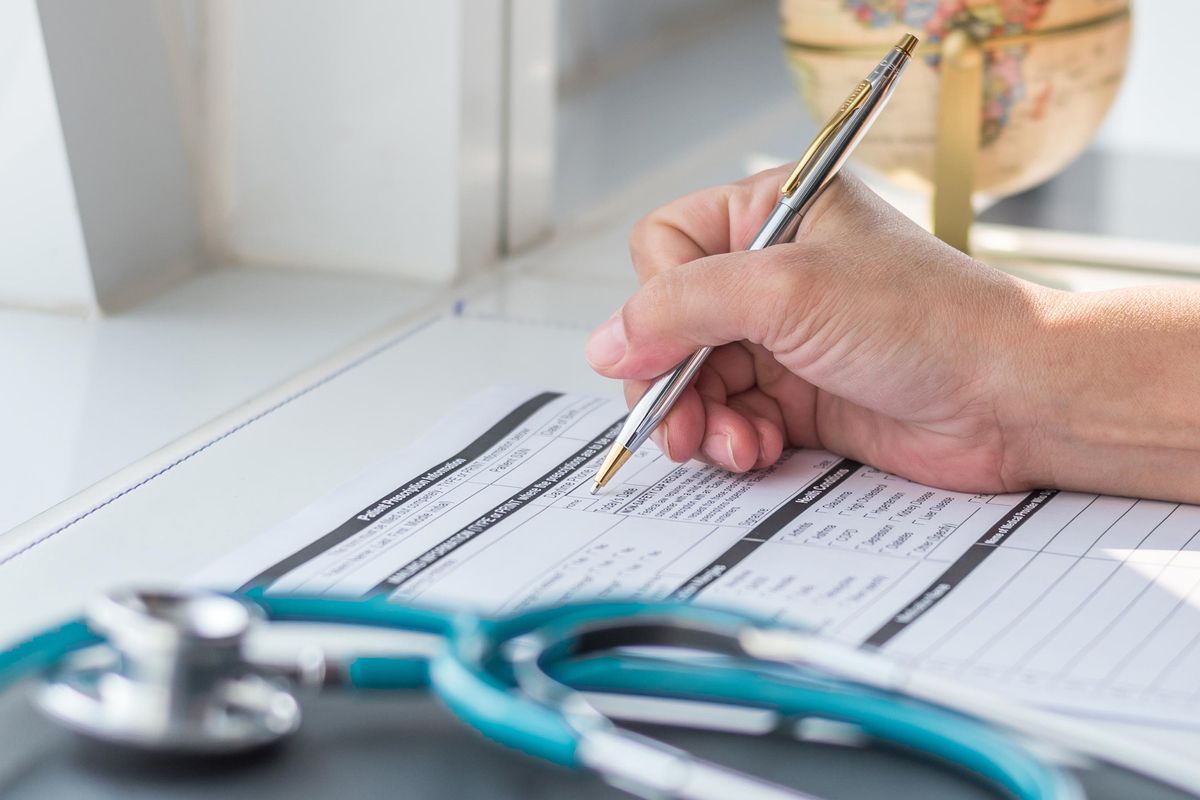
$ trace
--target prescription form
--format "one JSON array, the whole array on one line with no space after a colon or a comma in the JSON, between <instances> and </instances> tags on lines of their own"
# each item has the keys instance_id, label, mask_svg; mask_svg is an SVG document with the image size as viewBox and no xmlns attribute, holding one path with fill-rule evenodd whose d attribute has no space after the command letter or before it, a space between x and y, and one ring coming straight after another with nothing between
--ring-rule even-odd
<instances>
[{"instance_id":1,"label":"prescription form","mask_svg":"<svg viewBox=\"0 0 1200 800\"><path fill-rule=\"evenodd\" d=\"M967 494L930 488L823 451L791 450L771 469L736 475L697 462L679 466L650 446L641 449L600 496L590 495L590 478L620 428L626 409L615 400L499 386L473 398L411 446L223 558L195 578L207 585L357 596L385 593L398 601L464 605L495 613L588 598L676 599L743 609L815 628L845 642L873 646L901 661L1039 705L1101 717L1200 729L1200 506L1047 490L998 495Z\"/></svg>"}]
</instances>

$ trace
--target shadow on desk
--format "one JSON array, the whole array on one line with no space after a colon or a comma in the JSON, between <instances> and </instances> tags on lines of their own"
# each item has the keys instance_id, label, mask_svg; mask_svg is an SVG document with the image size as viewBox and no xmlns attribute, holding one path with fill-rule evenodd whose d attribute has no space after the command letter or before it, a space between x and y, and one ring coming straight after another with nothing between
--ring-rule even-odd
<instances>
[{"instance_id":1,"label":"shadow on desk","mask_svg":"<svg viewBox=\"0 0 1200 800\"><path fill-rule=\"evenodd\" d=\"M296 739L260 754L227 761L185 760L154 761L84 742L42 720L18 692L11 692L0 701L0 799L71 798L132 800L138 798L339 798L381 797L468 798L617 798L627 796L590 777L582 777L502 748L463 728L429 698L414 695L325 696L306 706L305 728ZM753 737L669 731L663 737L710 758L831 799L919 797L929 800L994 797L966 776L914 761L899 752L791 742L775 737ZM1167 798L1181 795L1157 792L1133 779L1118 775L1093 775L1086 780L1097 798Z\"/></svg>"}]
</instances>

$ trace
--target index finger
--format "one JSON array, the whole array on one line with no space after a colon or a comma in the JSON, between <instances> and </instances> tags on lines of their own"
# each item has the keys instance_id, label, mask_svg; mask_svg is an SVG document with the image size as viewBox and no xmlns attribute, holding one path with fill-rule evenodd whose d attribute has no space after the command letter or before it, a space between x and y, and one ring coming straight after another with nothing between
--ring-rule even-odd
<instances>
[{"instance_id":1,"label":"index finger","mask_svg":"<svg viewBox=\"0 0 1200 800\"><path fill-rule=\"evenodd\" d=\"M629 243L631 258L640 282L645 282L661 271L707 256L744 249L778 201L780 185L793 165L785 165L764 171L735 183L699 190L661 207L638 222L631 231Z\"/></svg>"}]
</instances>

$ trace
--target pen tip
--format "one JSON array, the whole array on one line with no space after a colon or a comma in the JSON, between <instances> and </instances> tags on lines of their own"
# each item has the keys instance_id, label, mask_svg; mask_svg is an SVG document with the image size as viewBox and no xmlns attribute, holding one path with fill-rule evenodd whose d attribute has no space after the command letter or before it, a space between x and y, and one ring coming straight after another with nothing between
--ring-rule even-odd
<instances>
[{"instance_id":1,"label":"pen tip","mask_svg":"<svg viewBox=\"0 0 1200 800\"><path fill-rule=\"evenodd\" d=\"M619 468L627 462L632 455L632 450L620 444L614 444L595 474L592 494L596 494L608 483Z\"/></svg>"}]
</instances>

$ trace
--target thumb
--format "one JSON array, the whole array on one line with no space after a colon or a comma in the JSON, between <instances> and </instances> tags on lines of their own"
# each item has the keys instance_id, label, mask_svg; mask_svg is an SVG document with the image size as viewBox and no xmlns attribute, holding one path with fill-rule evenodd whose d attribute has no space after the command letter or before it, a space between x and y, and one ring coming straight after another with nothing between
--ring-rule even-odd
<instances>
[{"instance_id":1,"label":"thumb","mask_svg":"<svg viewBox=\"0 0 1200 800\"><path fill-rule=\"evenodd\" d=\"M656 274L589 338L586 353L592 367L605 376L626 379L650 379L662 374L698 348L744 340L769 346L774 332L786 329L804 314L804 292L799 284L804 271L793 268L804 246L789 243L764 250L711 256Z\"/></svg>"}]
</instances>

